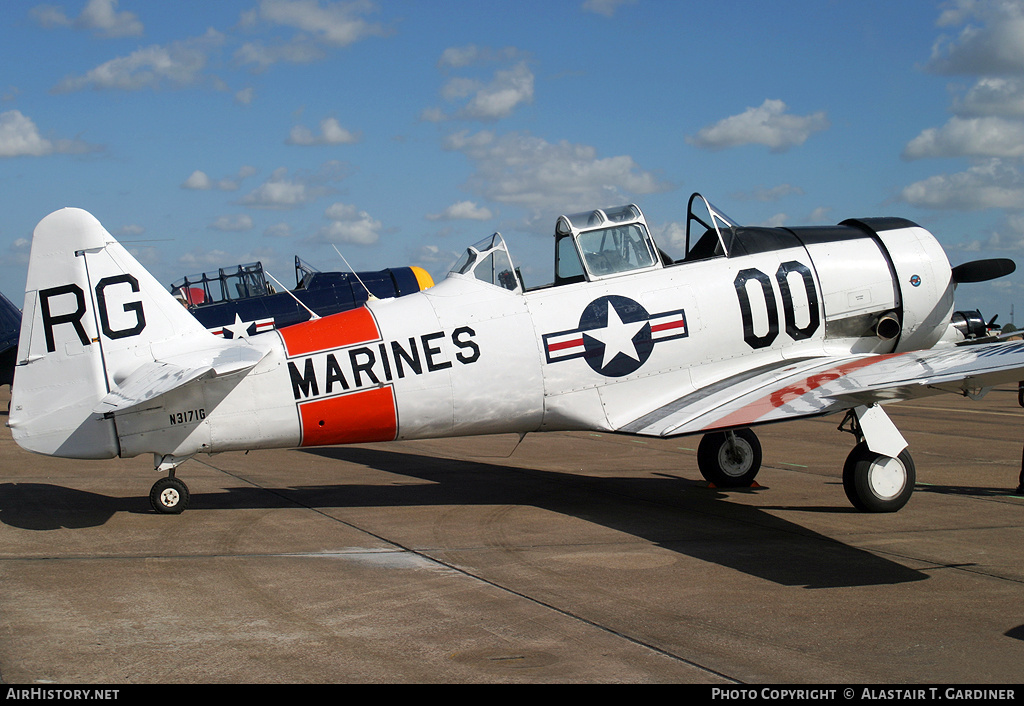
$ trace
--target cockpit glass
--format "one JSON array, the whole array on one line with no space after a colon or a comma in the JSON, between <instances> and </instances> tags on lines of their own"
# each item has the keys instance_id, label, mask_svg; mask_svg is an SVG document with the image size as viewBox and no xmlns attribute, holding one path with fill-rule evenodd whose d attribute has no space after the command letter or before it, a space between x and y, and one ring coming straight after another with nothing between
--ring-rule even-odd
<instances>
[{"instance_id":1,"label":"cockpit glass","mask_svg":"<svg viewBox=\"0 0 1024 706\"><path fill-rule=\"evenodd\" d=\"M450 271L455 273L464 274L471 270L472 266L476 260L477 252L470 248L463 254Z\"/></svg>"},{"instance_id":2,"label":"cockpit glass","mask_svg":"<svg viewBox=\"0 0 1024 706\"><path fill-rule=\"evenodd\" d=\"M472 275L477 279L513 291L522 289L503 239L499 233L495 233L468 248L449 273L463 275Z\"/></svg>"},{"instance_id":3,"label":"cockpit glass","mask_svg":"<svg viewBox=\"0 0 1024 706\"><path fill-rule=\"evenodd\" d=\"M690 197L686 227L686 239L687 249L686 260L696 260L720 256L728 256L732 246L736 231L739 225L697 192Z\"/></svg>"},{"instance_id":4,"label":"cockpit glass","mask_svg":"<svg viewBox=\"0 0 1024 706\"><path fill-rule=\"evenodd\" d=\"M650 247L650 241L642 225L638 223L632 223L627 225L582 232L577 239L588 269L593 274L597 276L625 272L649 267L655 264L655 259Z\"/></svg>"}]
</instances>

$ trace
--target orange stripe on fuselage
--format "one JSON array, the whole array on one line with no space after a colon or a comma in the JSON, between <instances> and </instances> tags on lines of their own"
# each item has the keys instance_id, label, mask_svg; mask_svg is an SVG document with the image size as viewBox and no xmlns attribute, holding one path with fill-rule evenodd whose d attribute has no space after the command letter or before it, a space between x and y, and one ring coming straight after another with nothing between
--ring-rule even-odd
<instances>
[{"instance_id":1,"label":"orange stripe on fuselage","mask_svg":"<svg viewBox=\"0 0 1024 706\"><path fill-rule=\"evenodd\" d=\"M380 339L380 333L372 313L365 306L361 308L339 313L287 327L279 330L285 345L288 358Z\"/></svg>"},{"instance_id":2,"label":"orange stripe on fuselage","mask_svg":"<svg viewBox=\"0 0 1024 706\"><path fill-rule=\"evenodd\" d=\"M302 403L299 407L302 429L301 446L311 446L391 441L397 437L397 415L393 387L387 386L350 394Z\"/></svg>"},{"instance_id":3,"label":"orange stripe on fuselage","mask_svg":"<svg viewBox=\"0 0 1024 706\"><path fill-rule=\"evenodd\" d=\"M395 440L397 433L397 411L393 388L390 386L297 403L302 433L300 446L313 446ZM357 309L332 315L295 325L279 330L289 358L380 340L380 331L372 314L365 306Z\"/></svg>"}]
</instances>

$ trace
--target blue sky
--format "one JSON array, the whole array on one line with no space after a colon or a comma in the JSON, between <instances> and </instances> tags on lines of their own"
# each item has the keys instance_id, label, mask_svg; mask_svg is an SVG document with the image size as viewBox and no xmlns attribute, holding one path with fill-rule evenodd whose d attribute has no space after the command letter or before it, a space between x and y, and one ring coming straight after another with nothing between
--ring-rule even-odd
<instances>
[{"instance_id":1,"label":"blue sky","mask_svg":"<svg viewBox=\"0 0 1024 706\"><path fill-rule=\"evenodd\" d=\"M690 193L698 190L740 223L762 225L835 224L849 217L903 216L931 229L955 264L984 257L1021 257L1024 237L1024 0L697 2L678 0L161 0L3 0L0 37L0 290L20 304L32 229L46 214L65 205L88 209L166 284L179 276L258 259L283 282L291 282L294 254L323 269L346 269L331 244L358 270L417 263L440 279L466 245L500 230L531 285L551 280L554 220L561 213L634 202L642 207L661 245L673 253ZM961 287L957 304L1007 321L1024 281L1019 273L998 282Z\"/></svg>"}]
</instances>

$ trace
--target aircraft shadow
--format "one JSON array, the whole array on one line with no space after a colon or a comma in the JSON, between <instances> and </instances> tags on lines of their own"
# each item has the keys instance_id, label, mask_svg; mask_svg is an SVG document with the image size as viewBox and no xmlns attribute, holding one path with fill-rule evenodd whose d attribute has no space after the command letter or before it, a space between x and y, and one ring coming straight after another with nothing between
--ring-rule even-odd
<instances>
[{"instance_id":1,"label":"aircraft shadow","mask_svg":"<svg viewBox=\"0 0 1024 706\"><path fill-rule=\"evenodd\" d=\"M927 579L928 575L819 534L758 509L728 502L728 495L699 482L668 475L655 478L599 478L498 465L486 462L444 459L429 456L357 447L330 447L302 451L432 482L428 485L314 488L295 489L296 497L322 508L326 503L321 493L337 493L339 504L346 506L392 506L433 504L528 505L579 518L647 540L673 551L784 585L820 588L900 583Z\"/></svg>"},{"instance_id":2,"label":"aircraft shadow","mask_svg":"<svg viewBox=\"0 0 1024 706\"><path fill-rule=\"evenodd\" d=\"M997 497L1018 496L1014 488L1010 487L1009 481L1007 489L985 487L940 485L929 484L916 486L915 492L925 492L949 495L965 495L977 497Z\"/></svg>"},{"instance_id":3,"label":"aircraft shadow","mask_svg":"<svg viewBox=\"0 0 1024 706\"><path fill-rule=\"evenodd\" d=\"M192 494L189 513L205 509L284 508L299 506L323 508L390 507L438 505L524 505L578 518L651 541L660 547L783 585L816 588L895 584L927 579L927 574L850 546L753 507L728 502L729 495L698 482L674 476L595 478L549 471L359 447L328 447L300 451L430 482L425 484L393 485L334 485L279 488L233 487L224 492ZM25 529L46 530L100 526L116 512L152 513L147 497L118 498L41 483L0 483L0 523Z\"/></svg>"},{"instance_id":4,"label":"aircraft shadow","mask_svg":"<svg viewBox=\"0 0 1024 706\"><path fill-rule=\"evenodd\" d=\"M1 483L0 488L0 521L5 525L31 530L79 529L104 525L116 512L152 512L147 497L131 498L118 498L45 483Z\"/></svg>"}]
</instances>

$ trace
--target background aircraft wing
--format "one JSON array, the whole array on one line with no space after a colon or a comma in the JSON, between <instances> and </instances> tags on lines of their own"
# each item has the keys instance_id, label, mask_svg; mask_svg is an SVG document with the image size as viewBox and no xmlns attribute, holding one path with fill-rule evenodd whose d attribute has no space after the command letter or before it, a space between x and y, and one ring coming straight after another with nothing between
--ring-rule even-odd
<instances>
[{"instance_id":1,"label":"background aircraft wing","mask_svg":"<svg viewBox=\"0 0 1024 706\"><path fill-rule=\"evenodd\" d=\"M835 413L859 406L898 401L942 393L955 393L974 396L993 386L1024 380L1024 341L936 349L895 354L806 359L741 374L687 394L644 415L621 427L619 431L643 435L667 437Z\"/></svg>"}]
</instances>

